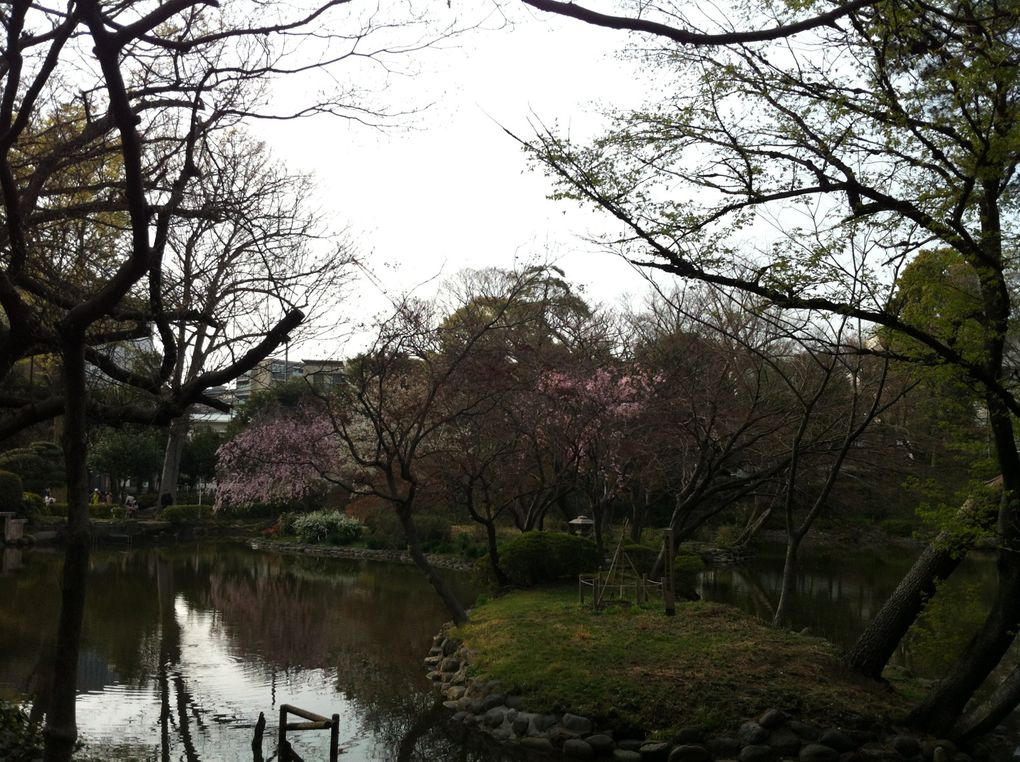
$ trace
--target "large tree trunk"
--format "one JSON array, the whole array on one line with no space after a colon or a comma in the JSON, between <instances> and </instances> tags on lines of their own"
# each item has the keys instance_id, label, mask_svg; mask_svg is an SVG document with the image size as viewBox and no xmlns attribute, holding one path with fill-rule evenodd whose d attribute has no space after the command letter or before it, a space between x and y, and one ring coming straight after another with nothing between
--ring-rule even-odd
<instances>
[{"instance_id":1,"label":"large tree trunk","mask_svg":"<svg viewBox=\"0 0 1020 762\"><path fill-rule=\"evenodd\" d=\"M910 724L930 732L943 731L955 725L966 704L996 666L1014 641L1020 622L1020 454L1017 450L1012 418L999 399L989 394L986 400L989 422L1001 471L1003 491L998 518L999 552L997 564L998 588L989 614L949 673L938 683L907 719Z\"/></svg>"},{"instance_id":2,"label":"large tree trunk","mask_svg":"<svg viewBox=\"0 0 1020 762\"><path fill-rule=\"evenodd\" d=\"M397 509L397 514L404 530L405 536L412 559L416 565L424 574L450 612L455 625L459 626L467 623L469 619L466 611L446 581L435 570L428 561L421 549L410 506L399 505Z\"/></svg>"},{"instance_id":3,"label":"large tree trunk","mask_svg":"<svg viewBox=\"0 0 1020 762\"><path fill-rule=\"evenodd\" d=\"M54 663L53 687L44 730L46 762L69 762L77 739L76 716L76 683L91 542L91 528L88 507L88 480L86 462L86 401L85 364L82 336L65 337L63 356L66 397L62 443L66 468L68 495L67 543L62 577L61 604Z\"/></svg>"},{"instance_id":4,"label":"large tree trunk","mask_svg":"<svg viewBox=\"0 0 1020 762\"><path fill-rule=\"evenodd\" d=\"M1003 656L1013 643L1020 618L1020 553L1007 549L1000 549L999 565L999 585L992 609L981 628L972 639L951 671L932 690L908 718L908 723L932 733L943 732L956 724L970 698L1000 662Z\"/></svg>"},{"instance_id":5,"label":"large tree trunk","mask_svg":"<svg viewBox=\"0 0 1020 762\"><path fill-rule=\"evenodd\" d=\"M1007 717L1020 703L1020 665L1007 676L987 699L969 711L953 728L952 735L963 740L978 738L991 731Z\"/></svg>"},{"instance_id":6,"label":"large tree trunk","mask_svg":"<svg viewBox=\"0 0 1020 762\"><path fill-rule=\"evenodd\" d=\"M956 520L964 524L963 531L943 530L925 548L879 611L844 656L844 661L853 672L878 680L900 642L920 613L926 601L935 593L937 584L948 577L962 562L974 530L987 530L993 525L996 514L995 505L991 500L968 499L957 513Z\"/></svg>"},{"instance_id":7,"label":"large tree trunk","mask_svg":"<svg viewBox=\"0 0 1020 762\"><path fill-rule=\"evenodd\" d=\"M177 500L177 487L180 475L180 468L183 450L185 446L189 429L189 422L186 415L174 420L169 427L168 435L160 481L160 495L170 494L172 499L171 504L175 504Z\"/></svg>"}]
</instances>

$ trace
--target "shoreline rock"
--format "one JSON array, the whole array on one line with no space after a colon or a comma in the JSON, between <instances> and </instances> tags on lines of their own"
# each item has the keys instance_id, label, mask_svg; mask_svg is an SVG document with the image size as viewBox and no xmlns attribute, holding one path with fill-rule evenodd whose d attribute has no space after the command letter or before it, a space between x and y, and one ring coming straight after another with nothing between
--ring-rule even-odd
<instances>
[{"instance_id":1,"label":"shoreline rock","mask_svg":"<svg viewBox=\"0 0 1020 762\"><path fill-rule=\"evenodd\" d=\"M339 558L354 560L368 560L413 565L414 562L409 552L401 550L390 550L343 546L331 546L291 543L276 543L268 540L250 539L247 544L254 550ZM455 558L426 554L427 561L434 567L468 572L472 567L471 563Z\"/></svg>"}]
</instances>

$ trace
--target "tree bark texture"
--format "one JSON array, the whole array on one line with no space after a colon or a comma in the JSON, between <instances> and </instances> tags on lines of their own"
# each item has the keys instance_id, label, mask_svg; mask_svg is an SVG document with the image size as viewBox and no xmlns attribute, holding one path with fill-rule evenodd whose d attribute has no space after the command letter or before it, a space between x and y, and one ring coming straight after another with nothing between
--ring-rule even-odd
<instances>
[{"instance_id":1,"label":"tree bark texture","mask_svg":"<svg viewBox=\"0 0 1020 762\"><path fill-rule=\"evenodd\" d=\"M999 567L999 587L989 616L965 649L963 654L950 673L945 676L907 718L909 724L932 733L943 732L957 723L969 699L998 664L1015 639L1016 628L1020 618L1020 554L1011 550L1000 550Z\"/></svg>"},{"instance_id":2,"label":"tree bark texture","mask_svg":"<svg viewBox=\"0 0 1020 762\"><path fill-rule=\"evenodd\" d=\"M183 450L187 441L189 426L187 414L174 420L169 427L168 435L160 481L160 495L170 493L174 505L177 500L177 490L180 474L180 468Z\"/></svg>"},{"instance_id":3,"label":"tree bark texture","mask_svg":"<svg viewBox=\"0 0 1020 762\"><path fill-rule=\"evenodd\" d=\"M77 737L76 718L76 685L91 543L91 528L88 507L88 481L86 461L86 384L83 334L74 334L65 338L63 354L66 401L62 447L65 459L69 505L65 557L62 575L61 602L54 662L53 685L44 730L45 762L70 762Z\"/></svg>"},{"instance_id":4,"label":"tree bark texture","mask_svg":"<svg viewBox=\"0 0 1020 762\"><path fill-rule=\"evenodd\" d=\"M926 601L935 593L938 583L950 576L963 560L968 546L955 532L946 530L941 532L927 545L878 612L844 656L844 661L852 671L873 679L880 679L884 669L902 639L921 611ZM979 529L989 529L994 523L997 511L991 502L978 499L968 499L957 513L957 519Z\"/></svg>"}]
</instances>

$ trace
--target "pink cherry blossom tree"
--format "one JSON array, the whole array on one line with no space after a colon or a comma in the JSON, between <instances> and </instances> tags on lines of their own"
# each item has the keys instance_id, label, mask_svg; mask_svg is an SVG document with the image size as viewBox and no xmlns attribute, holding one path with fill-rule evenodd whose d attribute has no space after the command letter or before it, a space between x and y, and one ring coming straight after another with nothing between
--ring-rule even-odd
<instances>
[{"instance_id":1,"label":"pink cherry blossom tree","mask_svg":"<svg viewBox=\"0 0 1020 762\"><path fill-rule=\"evenodd\" d=\"M216 507L228 506L245 507L258 503L282 503L301 499L315 492L339 473L339 444L330 421L319 406L308 400L300 404L295 410L258 420L218 449L219 475Z\"/></svg>"},{"instance_id":2,"label":"pink cherry blossom tree","mask_svg":"<svg viewBox=\"0 0 1020 762\"><path fill-rule=\"evenodd\" d=\"M635 364L621 364L615 367L599 367L588 373L549 371L540 377L537 390L547 403L546 422L541 431L542 438L574 467L578 488L584 495L595 523L596 541L601 550L607 507L625 488L633 461L641 457L637 445L642 415L654 395L655 379L649 372Z\"/></svg>"}]
</instances>

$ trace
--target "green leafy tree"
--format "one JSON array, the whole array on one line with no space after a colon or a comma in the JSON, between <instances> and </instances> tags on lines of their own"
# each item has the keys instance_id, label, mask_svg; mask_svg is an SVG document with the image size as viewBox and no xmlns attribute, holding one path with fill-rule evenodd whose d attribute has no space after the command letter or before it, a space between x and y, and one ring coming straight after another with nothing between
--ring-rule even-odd
<instances>
[{"instance_id":1,"label":"green leafy tree","mask_svg":"<svg viewBox=\"0 0 1020 762\"><path fill-rule=\"evenodd\" d=\"M210 481L215 478L217 459L217 450L225 440L224 436L212 430L206 428L194 432L188 439L184 447L181 460L181 471L186 477L190 489L194 489L200 480Z\"/></svg>"},{"instance_id":2,"label":"green leafy tree","mask_svg":"<svg viewBox=\"0 0 1020 762\"><path fill-rule=\"evenodd\" d=\"M640 17L610 16L556 0L526 0L530 5L601 26L645 34L640 54L677 82L661 103L638 111L615 113L613 129L588 145L573 145L547 129L529 143L535 157L560 182L560 194L604 208L623 227L615 241L630 258L670 274L743 290L791 313L832 312L873 323L924 348L925 362L954 367L978 388L1005 493L998 519L1000 546L998 591L988 617L961 656L909 718L915 726L943 732L958 722L968 701L1000 661L1020 627L1020 461L1015 430L1020 400L1014 392L1007 339L1014 314L1012 242L1019 231L1014 196L1020 153L1020 69L1016 66L1018 6L1013 2L847 2L832 9L813 3L770 3L768 19L745 7L703 9L705 24L692 25L699 11L671 3L646 9ZM949 249L957 259L952 282L976 285L977 311L954 328L952 320L934 325L892 297L900 272L924 250ZM902 622L877 635L863 650L875 654L903 636ZM987 716L993 726L1020 698L1020 685ZM908 622L917 615L917 594L895 604ZM711 18L741 20L740 28L705 29ZM958 723L957 732L973 732L973 722ZM916 579L930 579L932 570L917 569ZM771 238L757 249L748 240Z\"/></svg>"},{"instance_id":3,"label":"green leafy tree","mask_svg":"<svg viewBox=\"0 0 1020 762\"><path fill-rule=\"evenodd\" d=\"M88 460L90 469L96 473L108 475L115 486L115 492L122 497L128 479L132 479L139 485L144 482L152 483L160 468L162 451L159 430L143 427L131 426L119 429L105 428L99 430L90 446Z\"/></svg>"}]
</instances>

